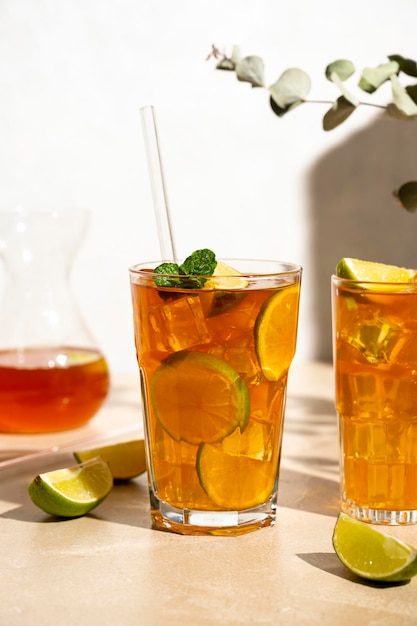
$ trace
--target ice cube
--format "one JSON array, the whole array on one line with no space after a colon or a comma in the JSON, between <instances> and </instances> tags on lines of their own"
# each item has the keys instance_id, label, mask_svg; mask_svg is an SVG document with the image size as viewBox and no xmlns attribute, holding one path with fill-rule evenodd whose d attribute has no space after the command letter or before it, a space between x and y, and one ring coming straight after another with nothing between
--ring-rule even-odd
<instances>
[{"instance_id":1,"label":"ice cube","mask_svg":"<svg viewBox=\"0 0 417 626\"><path fill-rule=\"evenodd\" d=\"M364 319L362 316L356 316L353 320L352 324L341 330L341 337L351 345L362 353L365 358L371 363L389 363L394 360L404 345L408 337L404 331L402 322L393 318L389 319L385 319L377 313Z\"/></svg>"},{"instance_id":2,"label":"ice cube","mask_svg":"<svg viewBox=\"0 0 417 626\"><path fill-rule=\"evenodd\" d=\"M155 348L162 351L180 351L200 344L204 344L210 342L210 335L207 328L200 300L198 297L190 296L183 297L164 304L162 307L155 307L150 313L150 323L152 327Z\"/></svg>"}]
</instances>

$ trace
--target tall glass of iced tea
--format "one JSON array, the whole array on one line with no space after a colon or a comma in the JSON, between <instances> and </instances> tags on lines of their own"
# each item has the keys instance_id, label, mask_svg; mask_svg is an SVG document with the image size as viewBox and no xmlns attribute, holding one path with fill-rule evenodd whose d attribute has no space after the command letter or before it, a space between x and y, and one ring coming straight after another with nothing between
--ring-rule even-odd
<instances>
[{"instance_id":1,"label":"tall glass of iced tea","mask_svg":"<svg viewBox=\"0 0 417 626\"><path fill-rule=\"evenodd\" d=\"M235 535L273 524L275 520L282 434L288 371L295 352L301 275L301 268L295 265L270 261L232 260L218 263L218 275L193 277L192 283L177 275L177 286L157 286L153 270L158 263L146 263L130 268L135 338L142 391L152 521L154 526L183 534Z\"/></svg>"},{"instance_id":2,"label":"tall glass of iced tea","mask_svg":"<svg viewBox=\"0 0 417 626\"><path fill-rule=\"evenodd\" d=\"M332 276L334 357L336 390L336 406L339 418L341 485L342 506L345 512L365 521L388 524L417 523L417 285L413 283L366 282Z\"/></svg>"}]
</instances>

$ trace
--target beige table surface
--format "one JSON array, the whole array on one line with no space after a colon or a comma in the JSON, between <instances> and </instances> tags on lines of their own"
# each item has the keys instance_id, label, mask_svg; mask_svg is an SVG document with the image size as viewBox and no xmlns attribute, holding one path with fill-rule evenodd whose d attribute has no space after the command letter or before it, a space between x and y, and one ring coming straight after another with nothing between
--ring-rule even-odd
<instances>
[{"instance_id":1,"label":"beige table surface","mask_svg":"<svg viewBox=\"0 0 417 626\"><path fill-rule=\"evenodd\" d=\"M354 578L339 562L332 549L331 538L338 507L337 433L333 399L333 378L330 366L321 364L300 364L293 367L290 377L280 485L278 518L276 526L238 537L184 537L150 529L146 476L115 487L107 499L86 517L61 522L46 515L32 504L27 494L27 485L37 473L74 464L69 449L0 470L0 624L5 626L24 625L52 626L71 625L225 625L303 624L341 626L348 624L396 626L417 624L417 578L402 586L378 586ZM8 457L98 436L102 433L132 428L122 439L140 434L139 391L137 377L115 378L108 403L87 427L59 435L27 436L0 435L0 463ZM393 533L417 545L417 527L389 528Z\"/></svg>"}]
</instances>

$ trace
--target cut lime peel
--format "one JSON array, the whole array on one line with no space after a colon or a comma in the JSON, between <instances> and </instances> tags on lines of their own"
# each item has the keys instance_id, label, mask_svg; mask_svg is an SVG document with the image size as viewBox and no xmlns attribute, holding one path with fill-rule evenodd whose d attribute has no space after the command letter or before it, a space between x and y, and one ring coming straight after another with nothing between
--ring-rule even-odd
<instances>
[{"instance_id":1,"label":"cut lime peel","mask_svg":"<svg viewBox=\"0 0 417 626\"><path fill-rule=\"evenodd\" d=\"M355 280L364 283L363 287L366 288L366 283L381 283L389 285L410 284L415 284L417 281L417 270L371 261L366 261L358 259L346 257L341 259L336 266L336 276L349 280Z\"/></svg>"},{"instance_id":2,"label":"cut lime peel","mask_svg":"<svg viewBox=\"0 0 417 626\"><path fill-rule=\"evenodd\" d=\"M357 520L341 512L338 516L332 538L332 542L335 552L342 564L359 577L378 582L390 582L395 583L406 582L417 574L417 551L414 547L387 533L371 526L367 523Z\"/></svg>"},{"instance_id":3,"label":"cut lime peel","mask_svg":"<svg viewBox=\"0 0 417 626\"><path fill-rule=\"evenodd\" d=\"M176 441L182 440L193 445L198 445L202 442L211 443L220 441L231 433L238 425L243 430L248 422L250 410L249 392L245 381L229 363L213 355L201 352L185 351L179 353L175 353L166 359L153 374L150 384L150 396L155 415L165 432ZM177 421L170 419L172 407L161 411L160 400L168 394L168 398L175 395L169 391L173 388L182 396L181 401L184 402L183 398L195 398L196 389L208 398L209 375L212 374L214 383L220 380L220 388L227 387L230 392L228 396L227 404L235 407L236 411L232 419L222 420L218 431L209 438L198 429L194 432L186 428L184 433L179 427ZM207 419L209 411L205 402L199 397L195 408L204 407ZM191 373L201 371L198 382L190 380ZM193 389L194 395L189 392ZM212 398L216 398L215 392Z\"/></svg>"},{"instance_id":4,"label":"cut lime peel","mask_svg":"<svg viewBox=\"0 0 417 626\"><path fill-rule=\"evenodd\" d=\"M247 288L248 284L248 280L242 276L239 271L220 261L218 261L214 271L212 277L207 280L204 286L207 289L216 289L239 290Z\"/></svg>"},{"instance_id":5,"label":"cut lime peel","mask_svg":"<svg viewBox=\"0 0 417 626\"><path fill-rule=\"evenodd\" d=\"M115 481L126 481L138 476L146 471L145 445L143 439L136 439L104 446L97 448L78 451L73 451L73 456L78 463L82 463L95 457L100 456L107 462L109 466Z\"/></svg>"},{"instance_id":6,"label":"cut lime peel","mask_svg":"<svg viewBox=\"0 0 417 626\"><path fill-rule=\"evenodd\" d=\"M83 516L99 505L108 495L113 487L113 477L107 463L100 456L79 465L55 470L37 475L28 488L28 493L33 503L39 508L50 515L62 518L70 518ZM77 483L78 478L84 473L86 478L84 485L83 481Z\"/></svg>"}]
</instances>

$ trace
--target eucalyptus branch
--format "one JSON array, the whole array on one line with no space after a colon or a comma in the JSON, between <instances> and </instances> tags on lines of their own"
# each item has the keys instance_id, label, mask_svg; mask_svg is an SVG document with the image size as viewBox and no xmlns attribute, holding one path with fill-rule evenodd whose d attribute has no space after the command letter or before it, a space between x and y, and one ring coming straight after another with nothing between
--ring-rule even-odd
<instances>
[{"instance_id":1,"label":"eucalyptus branch","mask_svg":"<svg viewBox=\"0 0 417 626\"><path fill-rule=\"evenodd\" d=\"M239 48L235 46L230 56L222 52L214 44L206 60L216 60L216 69L234 72L239 81L249 83L252 87L265 89L269 95L269 103L272 110L277 116L282 117L301 104L322 104L331 105L322 118L323 129L328 132L339 126L361 106L370 106L382 110L389 116L400 121L417 121L417 62L398 55L388 55L388 60L374 68L366 67L360 74L356 87L369 95L374 94L380 86L389 81L391 86L391 101L384 105L374 102L362 101L348 87L348 82L357 72L353 63L345 59L338 59L325 67L325 77L336 86L340 94L334 101L324 100L311 100L307 98L311 88L311 81L309 76L304 70L293 67L285 70L273 84L266 85L263 59L258 56L241 57ZM409 181L392 193L407 211L413 212L417 211L417 181ZM403 85L401 81L406 76L408 81L414 79L414 84Z\"/></svg>"}]
</instances>

